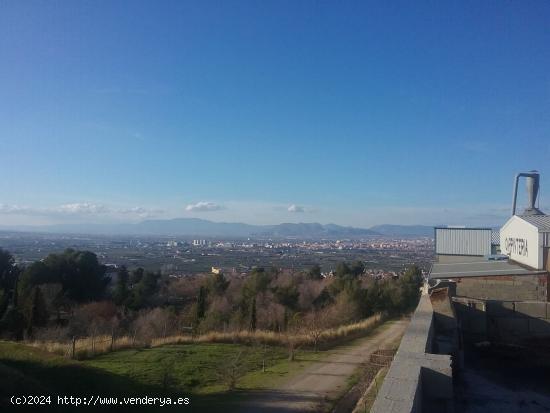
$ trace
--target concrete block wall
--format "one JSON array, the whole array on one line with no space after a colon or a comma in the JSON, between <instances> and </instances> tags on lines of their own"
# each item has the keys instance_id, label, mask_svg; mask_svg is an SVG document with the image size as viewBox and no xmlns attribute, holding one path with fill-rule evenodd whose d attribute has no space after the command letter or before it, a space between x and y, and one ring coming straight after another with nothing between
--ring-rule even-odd
<instances>
[{"instance_id":1,"label":"concrete block wall","mask_svg":"<svg viewBox=\"0 0 550 413\"><path fill-rule=\"evenodd\" d=\"M452 377L451 356L445 355L431 354L434 331L434 312L428 294L423 294L401 342L397 353L388 371L371 411L378 413L404 413L434 410L427 406L438 405L437 411L445 412L445 406L452 404L453 392Z\"/></svg>"},{"instance_id":2,"label":"concrete block wall","mask_svg":"<svg viewBox=\"0 0 550 413\"><path fill-rule=\"evenodd\" d=\"M454 296L453 300L462 329L467 338L473 341L490 340L509 342L516 342L534 337L550 336L550 303L543 301L487 301Z\"/></svg>"},{"instance_id":3,"label":"concrete block wall","mask_svg":"<svg viewBox=\"0 0 550 413\"><path fill-rule=\"evenodd\" d=\"M431 290L430 299L434 310L435 322L438 331L447 330L456 330L456 322L451 300L449 299L450 293L448 286L441 288L436 288Z\"/></svg>"},{"instance_id":4,"label":"concrete block wall","mask_svg":"<svg viewBox=\"0 0 550 413\"><path fill-rule=\"evenodd\" d=\"M490 339L495 336L501 340L514 342L533 337L544 336L550 336L550 318L549 303L541 301L513 301L515 302L496 303L488 307L487 317L489 325L497 330L490 330ZM504 313L500 312L488 311L491 307L496 308L500 304L508 310Z\"/></svg>"},{"instance_id":5,"label":"concrete block wall","mask_svg":"<svg viewBox=\"0 0 550 413\"><path fill-rule=\"evenodd\" d=\"M476 342L487 340L487 334L488 330L487 326L486 303L481 300L469 299L462 299L455 296L453 299L457 316L461 330L467 335L469 340Z\"/></svg>"},{"instance_id":6,"label":"concrete block wall","mask_svg":"<svg viewBox=\"0 0 550 413\"><path fill-rule=\"evenodd\" d=\"M544 319L538 318L533 319L528 319L528 330L531 336L550 336L550 319L546 318Z\"/></svg>"},{"instance_id":7,"label":"concrete block wall","mask_svg":"<svg viewBox=\"0 0 550 413\"><path fill-rule=\"evenodd\" d=\"M432 351L441 354L452 354L456 349L458 345L458 335L456 315L450 297L455 288L450 288L446 286L441 288L432 288L430 291L430 299L434 313L434 329L437 333L434 338Z\"/></svg>"},{"instance_id":8,"label":"concrete block wall","mask_svg":"<svg viewBox=\"0 0 550 413\"><path fill-rule=\"evenodd\" d=\"M544 302L513 302L514 313L519 317L527 317L544 318L548 318L548 303Z\"/></svg>"},{"instance_id":9,"label":"concrete block wall","mask_svg":"<svg viewBox=\"0 0 550 413\"><path fill-rule=\"evenodd\" d=\"M510 275L478 277L466 277L452 278L456 283L456 295L458 296L488 300L517 301L548 301L548 276L544 274L542 275Z\"/></svg>"}]
</instances>

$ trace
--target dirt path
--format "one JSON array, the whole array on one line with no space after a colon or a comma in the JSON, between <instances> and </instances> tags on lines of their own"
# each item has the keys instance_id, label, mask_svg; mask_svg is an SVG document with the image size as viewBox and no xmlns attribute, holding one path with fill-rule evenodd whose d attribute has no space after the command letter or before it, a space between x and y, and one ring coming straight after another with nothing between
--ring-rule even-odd
<instances>
[{"instance_id":1,"label":"dirt path","mask_svg":"<svg viewBox=\"0 0 550 413\"><path fill-rule=\"evenodd\" d=\"M351 345L341 346L332 351L330 355L322 361L316 362L310 366L286 383L276 388L255 392L245 398L239 411L244 413L261 412L317 412L322 411L322 404L327 400L337 398L346 388L346 381L360 364L367 361L371 353L381 348L385 348L391 343L399 339L403 333L408 322L403 320L388 323L378 330L371 336L355 341Z\"/></svg>"}]
</instances>

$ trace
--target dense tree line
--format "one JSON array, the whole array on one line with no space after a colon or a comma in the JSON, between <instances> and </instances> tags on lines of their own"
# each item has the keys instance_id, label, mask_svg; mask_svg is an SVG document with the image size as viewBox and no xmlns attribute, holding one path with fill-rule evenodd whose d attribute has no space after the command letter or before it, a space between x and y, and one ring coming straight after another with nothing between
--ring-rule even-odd
<instances>
[{"instance_id":1,"label":"dense tree line","mask_svg":"<svg viewBox=\"0 0 550 413\"><path fill-rule=\"evenodd\" d=\"M133 310L138 310L142 308L154 305L155 295L158 289L161 276L160 272L155 273L148 271L144 271L143 268L137 268L130 274L125 266L122 266L117 272L117 278L112 296L113 300L117 305Z\"/></svg>"},{"instance_id":2,"label":"dense tree line","mask_svg":"<svg viewBox=\"0 0 550 413\"><path fill-rule=\"evenodd\" d=\"M124 265L118 269L114 281L106 275L106 269L92 252L68 249L61 254L53 254L24 268L19 268L10 254L0 249L0 336L17 339L34 337L105 334L116 329L123 330L125 334L150 336L180 333L183 327L201 333L216 330L269 330L282 332L300 325L331 326L357 321L379 312L396 315L412 310L418 301L421 271L413 265L397 279L374 280L364 276L363 262L339 263L335 269L333 277L324 278L318 264L306 271L294 273L282 272L273 268L254 268L247 277L228 278L221 274L211 274L175 280L164 278L160 272L152 272L139 268L129 271Z\"/></svg>"},{"instance_id":3,"label":"dense tree line","mask_svg":"<svg viewBox=\"0 0 550 413\"><path fill-rule=\"evenodd\" d=\"M76 304L102 299L110 280L105 276L106 268L98 262L97 256L91 252L68 249L60 254L50 254L44 260L35 262L26 268L18 268L10 254L0 249L1 294L0 321L0 329L4 332L9 332L16 338L20 338L25 334L32 337L33 328L46 326L52 315L60 319L61 313L69 310Z\"/></svg>"}]
</instances>

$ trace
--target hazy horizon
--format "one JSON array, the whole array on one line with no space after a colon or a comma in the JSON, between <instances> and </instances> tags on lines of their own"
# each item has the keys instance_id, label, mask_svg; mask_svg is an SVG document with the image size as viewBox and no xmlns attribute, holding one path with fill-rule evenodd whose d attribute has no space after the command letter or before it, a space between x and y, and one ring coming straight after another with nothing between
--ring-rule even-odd
<instances>
[{"instance_id":1,"label":"hazy horizon","mask_svg":"<svg viewBox=\"0 0 550 413\"><path fill-rule=\"evenodd\" d=\"M55 233L60 233L64 229L89 229L93 231L89 233L101 233L101 230L108 229L109 233L115 233L122 228L138 228L144 224L162 224L166 222L180 222L189 223L193 222L210 224L216 226L220 226L224 225L260 228L269 228L288 225L301 225L305 226L318 225L325 227L335 226L343 228L350 228L360 230L377 230L377 228L387 228L392 227L405 229L408 228L431 228L443 226L462 226L459 224L435 223L431 224L396 224L388 222L367 227L361 227L350 225L342 225L331 222L324 223L311 221L289 222L281 222L266 224L253 224L241 221L216 221L200 218L177 217L164 219L152 218L145 218L141 220L133 222L121 222L117 221L113 222L79 222L55 224L29 225L4 225L0 224L0 231L9 231L40 232L40 230L49 230L53 229ZM500 224L495 225L484 225L481 227L490 227L497 228ZM188 235L200 235L198 234L188 233Z\"/></svg>"}]
</instances>

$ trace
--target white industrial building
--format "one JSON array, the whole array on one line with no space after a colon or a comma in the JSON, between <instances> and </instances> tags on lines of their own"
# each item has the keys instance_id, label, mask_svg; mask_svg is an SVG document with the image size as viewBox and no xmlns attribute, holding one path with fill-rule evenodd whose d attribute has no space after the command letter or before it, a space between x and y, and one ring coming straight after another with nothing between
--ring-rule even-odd
<instances>
[{"instance_id":1,"label":"white industrial building","mask_svg":"<svg viewBox=\"0 0 550 413\"><path fill-rule=\"evenodd\" d=\"M514 215L503 226L500 231L500 235L502 242L501 249L503 254L506 254L511 260L537 270L550 270L549 265L550 241L550 215Z\"/></svg>"}]
</instances>

